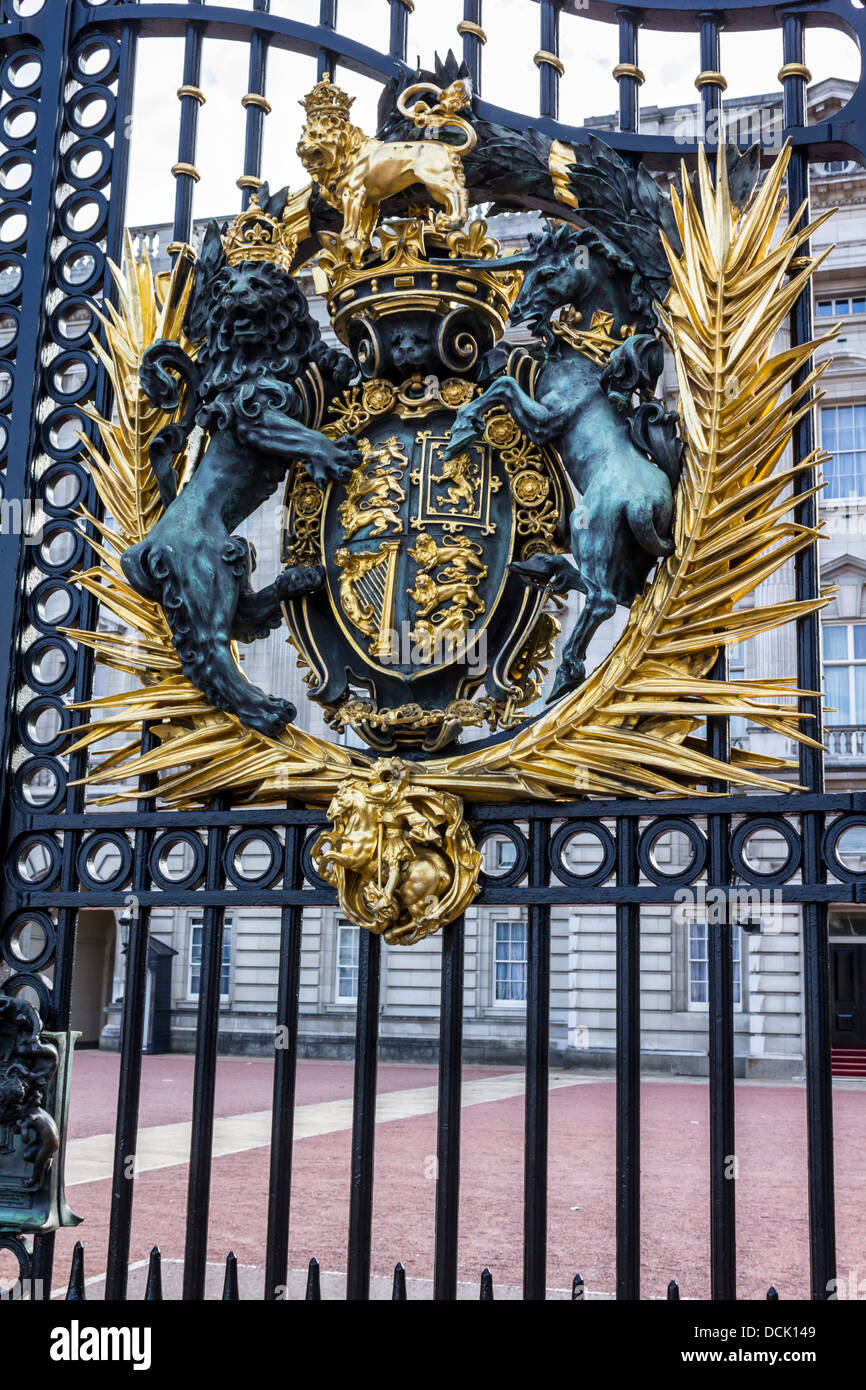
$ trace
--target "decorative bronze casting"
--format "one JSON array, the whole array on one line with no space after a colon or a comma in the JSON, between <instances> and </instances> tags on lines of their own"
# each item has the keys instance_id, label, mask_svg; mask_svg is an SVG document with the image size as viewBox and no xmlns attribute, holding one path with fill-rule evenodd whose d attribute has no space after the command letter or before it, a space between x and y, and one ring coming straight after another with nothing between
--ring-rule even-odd
<instances>
[{"instance_id":1,"label":"decorative bronze casting","mask_svg":"<svg viewBox=\"0 0 866 1390\"><path fill-rule=\"evenodd\" d=\"M60 1123L65 1112L71 1044L71 1035L41 1034L41 1019L33 1006L23 999L0 996L0 1230L43 1232L79 1222L65 1204L59 1163Z\"/></svg>"},{"instance_id":2,"label":"decorative bronze casting","mask_svg":"<svg viewBox=\"0 0 866 1390\"><path fill-rule=\"evenodd\" d=\"M228 227L209 226L198 259L185 247L160 285L129 247L103 355L119 405L113 419L97 417L103 449L87 444L95 483L109 515L99 565L78 577L131 633L75 632L104 662L141 678L140 689L89 701L92 722L78 733L78 748L126 730L131 741L108 756L96 777L158 773L157 794L169 804L193 806L219 790L262 802L287 795L327 806L333 826L316 841L316 860L351 919L405 945L451 921L472 900L479 866L460 800L679 795L722 775L732 785L790 790L771 774L790 764L738 749L724 766L709 756L699 730L708 715L731 714L805 741L790 681L720 682L707 679L719 650L803 614L803 604L740 607L741 600L815 537L792 519L794 470L775 467L824 365L796 379L820 341L773 354L773 339L817 263L799 252L814 229L783 226L786 149L757 188L757 152L719 151L713 176L704 154L671 194L595 137L579 149L494 125L477 116L464 71L452 60L386 86L375 139L350 124L351 98L326 77L307 97L299 152L316 185L295 195L260 193ZM310 693L334 728L355 730L371 754L298 730L289 703L246 682L234 649L285 621ZM251 586L254 553L233 531L285 480L283 574L257 593ZM552 211L559 220L508 256L467 206L480 200ZM318 247L315 274L344 353L325 346L292 273ZM574 589L586 600L563 646L548 709L531 714L555 651L562 594ZM584 659L593 632L621 605L629 621L610 655L587 678ZM680 397L676 414L656 396L666 343L676 360ZM497 346L509 321L529 327L533 350ZM495 736L475 748L460 736L485 724ZM142 725L157 733L156 747L141 748Z\"/></svg>"}]
</instances>

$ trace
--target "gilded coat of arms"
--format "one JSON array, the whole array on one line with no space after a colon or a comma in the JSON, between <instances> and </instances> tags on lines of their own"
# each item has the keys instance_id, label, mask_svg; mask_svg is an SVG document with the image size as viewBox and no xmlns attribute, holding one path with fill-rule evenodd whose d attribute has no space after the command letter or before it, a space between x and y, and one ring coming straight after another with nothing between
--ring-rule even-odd
<instances>
[{"instance_id":1,"label":"gilded coat of arms","mask_svg":"<svg viewBox=\"0 0 866 1390\"><path fill-rule=\"evenodd\" d=\"M129 253L102 353L116 389L117 416L99 422L103 447L89 446L94 477L109 516L98 564L78 578L124 621L130 638L77 632L105 661L140 678L139 689L93 701L83 743L128 729L132 742L109 755L98 774L158 773L161 798L192 805L219 790L262 801L288 796L327 805L330 828L315 842L313 860L354 920L405 944L441 928L472 902L480 866L462 801L682 793L721 773L740 786L776 786L780 763L743 751L724 769L708 755L699 731L708 714L735 714L801 739L792 683L709 681L718 650L798 615L796 604L745 608L741 600L812 537L789 518L792 471L780 461L816 372L796 377L816 344L774 354L772 340L815 265L797 254L811 228L783 227L785 151L758 185L756 152L721 151L668 192L595 138L579 149L477 118L466 74L451 60L386 87L375 138L352 124L351 97L326 75L307 96L298 152L313 182L294 196L262 185L230 225L211 224L197 255L184 246L161 282ZM236 649L285 624L312 699L350 746L304 733L288 700L245 679ZM282 499L284 568L272 583L255 587L255 555L237 527L269 498ZM474 206L535 206L551 220L508 255ZM339 347L325 344L296 277L311 256ZM607 659L588 675L586 653L595 631L619 608L629 611L625 630ZM673 355L680 387L676 411L660 395L666 347ZM577 617L561 632L564 594L579 595ZM523 346L503 343L509 324L523 324ZM141 725L156 734L156 747L141 748Z\"/></svg>"}]
</instances>

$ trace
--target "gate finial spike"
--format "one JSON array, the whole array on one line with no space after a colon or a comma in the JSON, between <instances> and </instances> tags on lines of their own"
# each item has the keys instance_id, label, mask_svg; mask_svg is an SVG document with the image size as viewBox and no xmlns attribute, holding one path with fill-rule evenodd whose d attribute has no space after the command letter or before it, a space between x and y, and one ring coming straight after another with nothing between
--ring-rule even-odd
<instances>
[{"instance_id":1,"label":"gate finial spike","mask_svg":"<svg viewBox=\"0 0 866 1390\"><path fill-rule=\"evenodd\" d=\"M226 1259L225 1274L222 1297L222 1301L239 1301L239 1294L237 1264L237 1258L231 1250Z\"/></svg>"},{"instance_id":2,"label":"gate finial spike","mask_svg":"<svg viewBox=\"0 0 866 1390\"><path fill-rule=\"evenodd\" d=\"M583 1279L580 1274L576 1274L573 1279L572 1292L572 1301L583 1301L586 1297L586 1291Z\"/></svg>"},{"instance_id":3,"label":"gate finial spike","mask_svg":"<svg viewBox=\"0 0 866 1390\"><path fill-rule=\"evenodd\" d=\"M678 1301L680 1298L680 1293L677 1281L671 1280L667 1288L667 1301Z\"/></svg>"},{"instance_id":4,"label":"gate finial spike","mask_svg":"<svg viewBox=\"0 0 866 1390\"><path fill-rule=\"evenodd\" d=\"M494 1301L493 1282L493 1277L489 1268L485 1268L482 1273L481 1277L480 1296L480 1301Z\"/></svg>"},{"instance_id":5,"label":"gate finial spike","mask_svg":"<svg viewBox=\"0 0 866 1390\"><path fill-rule=\"evenodd\" d=\"M779 1301L779 1296L778 1292L774 1286L769 1286L766 1297L769 1301Z\"/></svg>"},{"instance_id":6,"label":"gate finial spike","mask_svg":"<svg viewBox=\"0 0 866 1390\"><path fill-rule=\"evenodd\" d=\"M162 1301L163 1297L161 1273L161 1254L159 1246L154 1246L150 1252L146 1287L144 1297L146 1301Z\"/></svg>"},{"instance_id":7,"label":"gate finial spike","mask_svg":"<svg viewBox=\"0 0 866 1390\"><path fill-rule=\"evenodd\" d=\"M403 1264L399 1262L395 1265L393 1281L392 1301L407 1301L405 1270Z\"/></svg>"},{"instance_id":8,"label":"gate finial spike","mask_svg":"<svg viewBox=\"0 0 866 1390\"><path fill-rule=\"evenodd\" d=\"M318 1261L313 1257L309 1263L305 1297L305 1301L321 1301L320 1275L320 1270Z\"/></svg>"},{"instance_id":9,"label":"gate finial spike","mask_svg":"<svg viewBox=\"0 0 866 1390\"><path fill-rule=\"evenodd\" d=\"M84 1277L84 1255L82 1243L79 1239L74 1246L69 1281L66 1296L66 1301L86 1301Z\"/></svg>"}]
</instances>

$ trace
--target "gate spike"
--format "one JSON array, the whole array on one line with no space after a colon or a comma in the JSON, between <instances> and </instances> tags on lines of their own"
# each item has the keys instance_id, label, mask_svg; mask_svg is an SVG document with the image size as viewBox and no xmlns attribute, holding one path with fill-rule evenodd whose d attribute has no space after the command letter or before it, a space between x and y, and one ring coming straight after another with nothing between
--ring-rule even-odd
<instances>
[{"instance_id":1,"label":"gate spike","mask_svg":"<svg viewBox=\"0 0 866 1390\"><path fill-rule=\"evenodd\" d=\"M769 1301L779 1301L779 1296L778 1292L774 1286L769 1286L766 1297Z\"/></svg>"},{"instance_id":2,"label":"gate spike","mask_svg":"<svg viewBox=\"0 0 866 1390\"><path fill-rule=\"evenodd\" d=\"M66 1301L86 1301L84 1277L84 1259L83 1244L79 1239L74 1246L69 1281L66 1296Z\"/></svg>"},{"instance_id":3,"label":"gate spike","mask_svg":"<svg viewBox=\"0 0 866 1390\"><path fill-rule=\"evenodd\" d=\"M158 1246L154 1246L150 1253L146 1286L144 1297L146 1301L163 1301L161 1270L161 1253Z\"/></svg>"},{"instance_id":4,"label":"gate spike","mask_svg":"<svg viewBox=\"0 0 866 1390\"><path fill-rule=\"evenodd\" d=\"M493 1277L489 1269L485 1268L482 1273L481 1277L480 1294L480 1301L494 1301L493 1282Z\"/></svg>"},{"instance_id":5,"label":"gate spike","mask_svg":"<svg viewBox=\"0 0 866 1390\"><path fill-rule=\"evenodd\" d=\"M586 1297L586 1292L584 1282L580 1274L576 1274L573 1279L572 1294L572 1301L583 1301Z\"/></svg>"},{"instance_id":6,"label":"gate spike","mask_svg":"<svg viewBox=\"0 0 866 1390\"><path fill-rule=\"evenodd\" d=\"M680 1298L680 1293L677 1281L671 1280L667 1288L667 1301L678 1301Z\"/></svg>"},{"instance_id":7,"label":"gate spike","mask_svg":"<svg viewBox=\"0 0 866 1390\"><path fill-rule=\"evenodd\" d=\"M226 1259L225 1274L222 1297L222 1301L239 1301L239 1294L237 1264L237 1258L231 1250Z\"/></svg>"},{"instance_id":8,"label":"gate spike","mask_svg":"<svg viewBox=\"0 0 866 1390\"><path fill-rule=\"evenodd\" d=\"M318 1261L313 1257L309 1263L305 1297L305 1301L321 1301L320 1275L320 1269Z\"/></svg>"},{"instance_id":9,"label":"gate spike","mask_svg":"<svg viewBox=\"0 0 866 1390\"><path fill-rule=\"evenodd\" d=\"M392 1301L407 1301L406 1282L405 1270L403 1264L399 1262L395 1265L393 1281Z\"/></svg>"}]
</instances>

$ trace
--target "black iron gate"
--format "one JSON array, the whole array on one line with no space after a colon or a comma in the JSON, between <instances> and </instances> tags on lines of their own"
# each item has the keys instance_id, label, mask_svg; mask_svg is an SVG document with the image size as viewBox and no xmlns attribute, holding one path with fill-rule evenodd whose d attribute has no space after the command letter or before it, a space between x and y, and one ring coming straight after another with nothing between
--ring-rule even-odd
<instances>
[{"instance_id":1,"label":"black iron gate","mask_svg":"<svg viewBox=\"0 0 866 1390\"><path fill-rule=\"evenodd\" d=\"M155 810L144 800L135 812L87 809L80 784L86 754L63 755L63 730L43 738L38 715L65 726L81 717L68 706L92 693L92 655L63 636L65 627L94 623L94 602L64 581L82 562L93 532L76 524L76 508L97 505L76 435L93 429L81 404L110 409L107 383L87 344L100 300L112 293L106 259L120 257L136 45L151 35L183 36L185 57L179 101L174 242L190 239L203 39L208 36L249 46L249 94L265 96L268 52L281 47L317 57L319 73L344 67L384 82L405 64L412 0L390 0L390 52L378 53L340 34L336 0L322 0L318 27L270 13L269 0L235 7L153 0L1 0L0 311L15 327L0 353L7 390L0 406L4 495L45 518L39 546L7 524L1 537L0 650L3 654L4 755L3 993L33 998L48 1029L68 1027L77 911L84 907L123 908L130 892L136 898L128 942L106 1298L125 1297L134 1185L124 1174L136 1143L151 909L196 903L204 913L183 1297L204 1295L224 911L228 905L277 905L282 913L277 1021L290 1043L276 1053L265 1288L270 1299L286 1284L302 911L304 906L334 903L333 892L314 873L307 848L322 815L296 806L238 811L218 801L202 814ZM525 904L528 916L524 1298L545 1298L551 905L613 904L617 929L617 1297L639 1298L640 1096L640 905L669 901L676 882L743 883L775 888L803 911L812 1298L824 1299L835 1273L827 903L862 901L866 883L836 850L843 829L866 818L861 794L824 794L821 752L806 746L799 756L804 795L520 805L509 809L469 808L479 836L506 834L517 850L507 875L484 881L481 903ZM865 157L866 99L863 82L838 118L809 126L805 120L804 26L820 23L866 38L866 11L836 0L777 8L733 1L720 12L698 12L680 0L646 13L606 0L581 5L539 0L539 128L566 141L583 142L588 132L558 123L560 11L619 25L619 129L604 139L659 171L696 148L638 132L640 26L694 32L704 113L713 113L721 99L719 30L778 27L785 131L795 147L787 185L792 212L807 198L809 160ZM734 1185L725 1177L726 1158L734 1152L734 994L731 928L722 926L709 937L712 1297L736 1297ZM463 938L459 922L443 933L434 1297L454 1299L457 1277ZM369 1296L380 940L362 932L357 1009L347 1297ZM238 823L271 831L280 858L266 888L235 886L226 875ZM744 855L738 826L747 815L781 832L789 859L773 876L757 875ZM695 852L681 879L659 873L648 850L661 829L684 830ZM26 1276L52 1281L53 1237L2 1236ZM461 48L477 89L483 94L482 0L465 0ZM813 614L798 620L798 677L802 690L820 689L818 622ZM600 841L600 867L577 878L559 852L566 836L583 827ZM259 177L266 102L246 101L245 176ZM160 869L160 848L185 840L195 848L187 880L167 880ZM809 601L819 592L815 546L797 558L796 598ZM95 845L113 845L119 867L111 880L98 880L88 866ZM810 305L804 295L791 317L794 343L811 337ZM802 473L798 521L815 524L810 474ZM727 720L709 720L710 752L726 758ZM482 104L482 114L514 129L527 117ZM808 415L796 427L796 460L813 448ZM21 927L41 927L42 948L21 954ZM820 700L807 698L802 705L820 729ZM484 23L497 25L497 6L488 0Z\"/></svg>"}]
</instances>

